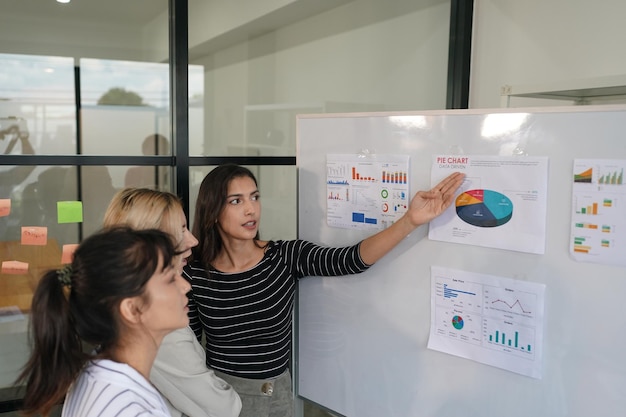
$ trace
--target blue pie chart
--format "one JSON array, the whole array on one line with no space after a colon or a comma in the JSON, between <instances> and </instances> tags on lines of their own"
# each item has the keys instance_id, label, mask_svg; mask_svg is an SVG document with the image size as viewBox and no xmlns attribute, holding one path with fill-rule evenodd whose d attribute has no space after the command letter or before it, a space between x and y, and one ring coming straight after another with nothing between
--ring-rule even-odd
<instances>
[{"instance_id":1,"label":"blue pie chart","mask_svg":"<svg viewBox=\"0 0 626 417\"><path fill-rule=\"evenodd\" d=\"M457 198L455 204L458 217L465 222L473 226L486 228L502 226L511 220L513 213L513 204L509 198L503 194L492 190L482 189L475 189L463 192Z\"/></svg>"}]
</instances>

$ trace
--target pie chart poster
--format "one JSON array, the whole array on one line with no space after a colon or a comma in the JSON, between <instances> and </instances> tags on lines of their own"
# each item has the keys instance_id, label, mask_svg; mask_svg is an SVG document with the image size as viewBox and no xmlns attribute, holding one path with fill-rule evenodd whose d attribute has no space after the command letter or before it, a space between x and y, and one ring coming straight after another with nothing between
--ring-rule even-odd
<instances>
[{"instance_id":1,"label":"pie chart poster","mask_svg":"<svg viewBox=\"0 0 626 417\"><path fill-rule=\"evenodd\" d=\"M465 174L465 180L455 195L452 205L440 216L430 222L428 239L539 254L545 254L548 171L548 157L511 156L441 155L433 157L431 176L431 185L435 185L452 172L461 172Z\"/></svg>"}]
</instances>

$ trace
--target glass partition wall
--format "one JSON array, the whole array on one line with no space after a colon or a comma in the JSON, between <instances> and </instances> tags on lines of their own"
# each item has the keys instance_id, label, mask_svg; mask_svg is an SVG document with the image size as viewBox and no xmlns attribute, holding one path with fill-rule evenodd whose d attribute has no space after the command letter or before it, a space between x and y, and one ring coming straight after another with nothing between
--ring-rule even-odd
<instances>
[{"instance_id":1,"label":"glass partition wall","mask_svg":"<svg viewBox=\"0 0 626 417\"><path fill-rule=\"evenodd\" d=\"M73 0L65 5L52 0L24 0L0 3L0 262L0 415L18 407L20 394L11 386L28 354L27 327L32 291L42 272L66 262L74 245L100 227L104 211L113 193L126 186L143 186L172 191L182 196L192 224L195 200L201 180L217 164L230 161L247 166L257 175L262 196L263 218L260 231L262 239L288 239L297 238L297 206L296 115L307 113L322 113L440 109L446 106L450 0L323 0L289 0L220 2L199 0ZM183 6L186 35L188 65L186 106L172 115L173 90L170 48L180 46L170 31L172 5Z\"/></svg>"},{"instance_id":2,"label":"glass partition wall","mask_svg":"<svg viewBox=\"0 0 626 417\"><path fill-rule=\"evenodd\" d=\"M85 0L62 4L52 0L22 0L0 3L0 260L2 267L0 274L0 413L14 411L19 405L20 391L12 386L27 358L29 313L33 290L43 272L68 262L75 244L101 227L104 212L112 196L117 190L130 185L172 190L173 167L170 114L170 70L168 60L168 0L105 1ZM201 67L189 69L201 75Z\"/></svg>"}]
</instances>

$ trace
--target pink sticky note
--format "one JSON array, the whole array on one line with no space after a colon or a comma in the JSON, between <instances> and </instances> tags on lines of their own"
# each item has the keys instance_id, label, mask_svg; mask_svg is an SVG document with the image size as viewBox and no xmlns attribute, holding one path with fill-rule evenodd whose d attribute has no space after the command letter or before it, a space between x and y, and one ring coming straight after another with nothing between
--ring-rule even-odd
<instances>
[{"instance_id":1,"label":"pink sticky note","mask_svg":"<svg viewBox=\"0 0 626 417\"><path fill-rule=\"evenodd\" d=\"M4 217L9 215L11 210L11 200L9 199L0 199L0 217Z\"/></svg>"},{"instance_id":2,"label":"pink sticky note","mask_svg":"<svg viewBox=\"0 0 626 417\"><path fill-rule=\"evenodd\" d=\"M62 246L62 252L61 263L64 264L68 264L72 262L74 253L76 249L78 246L78 244L66 244Z\"/></svg>"},{"instance_id":3,"label":"pink sticky note","mask_svg":"<svg viewBox=\"0 0 626 417\"><path fill-rule=\"evenodd\" d=\"M2 261L1 271L3 274L22 275L28 273L28 263L24 262L16 261Z\"/></svg>"},{"instance_id":4,"label":"pink sticky note","mask_svg":"<svg viewBox=\"0 0 626 417\"><path fill-rule=\"evenodd\" d=\"M47 243L47 227L42 227L31 226L27 227L21 227L21 245L41 245L45 246Z\"/></svg>"}]
</instances>

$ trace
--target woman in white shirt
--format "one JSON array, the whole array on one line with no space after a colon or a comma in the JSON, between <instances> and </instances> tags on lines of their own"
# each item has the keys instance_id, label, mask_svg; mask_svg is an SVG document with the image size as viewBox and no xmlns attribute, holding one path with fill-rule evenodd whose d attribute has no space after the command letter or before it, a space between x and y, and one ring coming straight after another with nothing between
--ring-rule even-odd
<instances>
[{"instance_id":1,"label":"woman in white shirt","mask_svg":"<svg viewBox=\"0 0 626 417\"><path fill-rule=\"evenodd\" d=\"M42 415L47 417L54 406L64 401L62 417L116 416L121 417L156 416L169 417L170 413L160 394L147 380L161 341L168 333L188 325L186 294L191 287L180 275L180 259L168 234L158 230L135 231L124 226L96 233L84 240L75 251L72 263L59 270L51 270L42 277L34 293L31 311L31 326L33 345L31 356L17 382L27 382L23 410L25 416Z\"/></svg>"}]
</instances>

